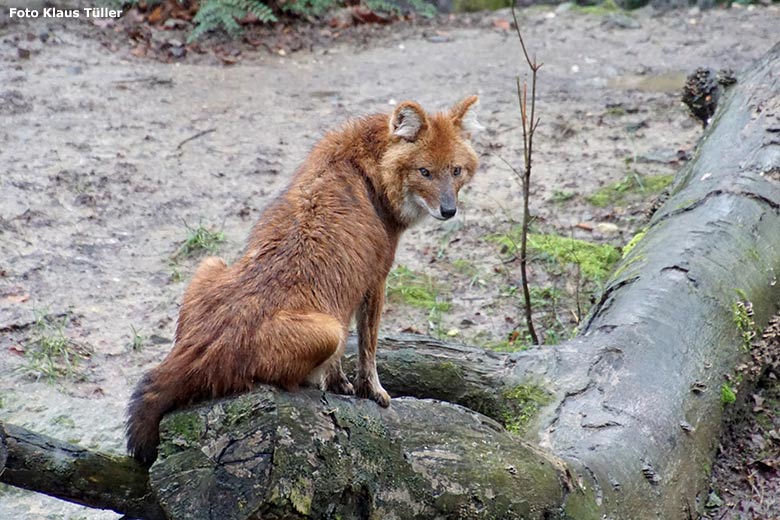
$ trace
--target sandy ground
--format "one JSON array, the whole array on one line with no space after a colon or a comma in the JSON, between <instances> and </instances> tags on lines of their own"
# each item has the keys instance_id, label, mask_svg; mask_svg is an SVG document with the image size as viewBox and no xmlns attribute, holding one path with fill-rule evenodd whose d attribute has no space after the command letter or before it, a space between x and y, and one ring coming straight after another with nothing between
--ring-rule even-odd
<instances>
[{"instance_id":1,"label":"sandy ground","mask_svg":"<svg viewBox=\"0 0 780 520\"><path fill-rule=\"evenodd\" d=\"M439 326L469 343L502 338L519 324L518 298L505 295L520 275L515 265L507 267L490 235L507 231L520 217L520 187L499 156L520 167L521 145L514 81L523 66L515 34L493 27L493 19L507 19L507 13L487 14L470 28L456 22L435 27L398 24L367 44L340 43L282 56L262 51L243 54L240 63L227 67L201 56L170 64L132 56L121 38L82 21L8 21L0 30L0 377L0 419L93 448L123 453L123 411L133 383L168 352L179 300L197 260L181 261L181 281L172 280L171 256L186 237L188 226L212 225L224 231L226 241L218 252L229 260L236 257L255 218L281 188L318 137L348 117L392 109L392 103L413 98L431 110L445 108L467 94L480 94L483 131L475 140L483 163L471 186L463 194L463 210L456 224L426 222L406 234L396 262L435 277L452 305ZM635 14L640 28L625 28L601 16L537 9L522 13L526 40L541 62L538 132L532 207L540 229L624 245L642 221L641 210L592 207L583 196L627 176L627 161L639 174L669 174L678 170L677 151L690 151L701 131L678 101L683 76L698 66L740 69L769 48L777 37L780 12L773 7L697 13ZM41 315L68 316L67 337L93 352L79 367L80 377L51 382L27 373L26 345L36 333L35 320ZM91 510L0 486L0 519L110 519L118 515ZM391 304L384 315L383 331L430 330L426 312ZM580 222L616 224L607 234L571 228ZM577 195L562 203L553 203L555 192L573 192ZM141 338L140 348L129 348L136 330ZM573 325L570 311L560 311L566 326Z\"/></svg>"}]
</instances>

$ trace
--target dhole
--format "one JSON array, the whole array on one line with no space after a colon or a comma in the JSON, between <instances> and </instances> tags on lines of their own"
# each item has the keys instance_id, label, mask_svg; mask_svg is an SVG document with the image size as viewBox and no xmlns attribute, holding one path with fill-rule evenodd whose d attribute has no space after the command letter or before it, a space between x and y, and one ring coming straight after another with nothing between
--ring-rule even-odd
<instances>
[{"instance_id":1,"label":"dhole","mask_svg":"<svg viewBox=\"0 0 780 520\"><path fill-rule=\"evenodd\" d=\"M133 392L128 409L127 433L129 453L147 465L156 460L159 422L166 412L194 401L250 390L257 383L272 383L291 390L307 382L325 390L369 398L386 408L391 399L378 380L375 358L378 327L384 299L385 283L402 232L428 214L442 221L455 216L458 191L474 175L478 158L468 140L472 131L479 127L474 112L477 96L470 96L445 112L429 115L415 102L402 102L391 115L379 114L348 122L342 129L327 134L314 148L283 193L267 207L251 233L244 255L231 266L215 256L203 260L183 298L172 351L160 365L144 375ZM358 373L353 388L340 367L351 317L356 316L359 345Z\"/></svg>"}]
</instances>

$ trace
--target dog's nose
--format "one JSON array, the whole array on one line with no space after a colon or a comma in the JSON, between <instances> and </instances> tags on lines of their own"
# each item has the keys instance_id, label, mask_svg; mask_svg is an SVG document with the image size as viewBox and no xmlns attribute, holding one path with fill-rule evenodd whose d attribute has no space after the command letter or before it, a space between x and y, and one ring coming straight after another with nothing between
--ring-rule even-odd
<instances>
[{"instance_id":1,"label":"dog's nose","mask_svg":"<svg viewBox=\"0 0 780 520\"><path fill-rule=\"evenodd\" d=\"M448 208L448 207L441 206L440 208L440 212L443 218L448 219L452 217L456 214L457 210L457 208L456 207L452 207Z\"/></svg>"}]
</instances>

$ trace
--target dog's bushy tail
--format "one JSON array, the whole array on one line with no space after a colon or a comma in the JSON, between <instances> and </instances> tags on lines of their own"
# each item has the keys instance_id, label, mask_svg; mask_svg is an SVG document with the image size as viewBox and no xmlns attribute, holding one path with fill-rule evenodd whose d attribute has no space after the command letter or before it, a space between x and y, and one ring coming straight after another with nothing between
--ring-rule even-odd
<instances>
[{"instance_id":1,"label":"dog's bushy tail","mask_svg":"<svg viewBox=\"0 0 780 520\"><path fill-rule=\"evenodd\" d=\"M159 442L159 425L164 415L181 404L185 397L176 389L181 386L170 384L166 385L160 380L161 376L158 369L146 373L137 384L128 404L126 428L127 446L129 454L146 466L150 466L157 457L157 450Z\"/></svg>"}]
</instances>

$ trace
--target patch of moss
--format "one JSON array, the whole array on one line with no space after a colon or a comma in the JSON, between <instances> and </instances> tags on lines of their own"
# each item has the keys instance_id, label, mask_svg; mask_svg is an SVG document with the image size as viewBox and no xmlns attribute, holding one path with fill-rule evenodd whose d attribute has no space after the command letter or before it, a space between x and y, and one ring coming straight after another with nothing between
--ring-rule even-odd
<instances>
[{"instance_id":1,"label":"patch of moss","mask_svg":"<svg viewBox=\"0 0 780 520\"><path fill-rule=\"evenodd\" d=\"M646 195L660 192L672 183L674 176L670 174L662 175L641 176L633 174L627 176L623 180L603 187L585 198L590 204L599 207L606 207L625 202L630 195L635 194Z\"/></svg>"},{"instance_id":2,"label":"patch of moss","mask_svg":"<svg viewBox=\"0 0 780 520\"><path fill-rule=\"evenodd\" d=\"M540 254L544 258L555 262L563 266L571 264L580 266L583 277L590 281L601 282L605 280L614 264L620 259L621 255L616 247L606 244L597 244L581 240L553 234L543 234L531 233L528 237L528 246L530 251ZM502 251L512 254L519 254L521 227L517 226L507 234L491 236L487 238L502 245Z\"/></svg>"},{"instance_id":3,"label":"patch of moss","mask_svg":"<svg viewBox=\"0 0 780 520\"><path fill-rule=\"evenodd\" d=\"M630 278L635 275L639 275L638 271L632 271L629 275L627 272L629 268L645 260L647 256L638 254L633 256L629 259L623 262L615 271L613 275L614 278L619 278L625 276L626 278Z\"/></svg>"},{"instance_id":4,"label":"patch of moss","mask_svg":"<svg viewBox=\"0 0 780 520\"><path fill-rule=\"evenodd\" d=\"M733 320L742 340L742 349L746 351L750 350L752 346L752 342L757 332L756 324L753 318L752 304L748 301L736 301L732 306L732 310Z\"/></svg>"},{"instance_id":5,"label":"patch of moss","mask_svg":"<svg viewBox=\"0 0 780 520\"><path fill-rule=\"evenodd\" d=\"M289 496L291 502L296 511L304 515L309 515L311 511L312 501L313 495L312 482L308 479L300 477L290 491Z\"/></svg>"},{"instance_id":6,"label":"patch of moss","mask_svg":"<svg viewBox=\"0 0 780 520\"><path fill-rule=\"evenodd\" d=\"M607 108L606 115L615 117L619 117L627 114L626 109L621 106L611 106Z\"/></svg>"},{"instance_id":7,"label":"patch of moss","mask_svg":"<svg viewBox=\"0 0 780 520\"><path fill-rule=\"evenodd\" d=\"M640 240L641 241L646 235L647 231L646 229L642 229L634 235L631 239L622 249L622 257L625 259L634 248Z\"/></svg>"},{"instance_id":8,"label":"patch of moss","mask_svg":"<svg viewBox=\"0 0 780 520\"><path fill-rule=\"evenodd\" d=\"M507 0L454 0L452 4L452 12L463 12L492 11L504 8L510 7L511 3Z\"/></svg>"},{"instance_id":9,"label":"patch of moss","mask_svg":"<svg viewBox=\"0 0 780 520\"><path fill-rule=\"evenodd\" d=\"M562 518L566 520L598 520L604 517L600 511L599 504L593 487L587 487L580 485L573 490L567 497Z\"/></svg>"},{"instance_id":10,"label":"patch of moss","mask_svg":"<svg viewBox=\"0 0 780 520\"><path fill-rule=\"evenodd\" d=\"M253 417L257 408L256 404L253 400L247 399L241 397L228 401L224 407L225 415L225 424L232 426L242 423Z\"/></svg>"},{"instance_id":11,"label":"patch of moss","mask_svg":"<svg viewBox=\"0 0 780 520\"><path fill-rule=\"evenodd\" d=\"M178 411L168 415L164 418L161 427L162 436L159 451L163 457L167 457L185 448L195 445L202 437L205 431L204 425L200 416L194 411Z\"/></svg>"},{"instance_id":12,"label":"patch of moss","mask_svg":"<svg viewBox=\"0 0 780 520\"><path fill-rule=\"evenodd\" d=\"M538 384L522 384L503 392L503 397L508 403L508 409L504 414L504 423L507 430L513 433L523 433L529 422L537 413L542 406L549 403L551 399L550 393Z\"/></svg>"},{"instance_id":13,"label":"patch of moss","mask_svg":"<svg viewBox=\"0 0 780 520\"><path fill-rule=\"evenodd\" d=\"M595 5L583 6L575 5L572 10L587 14L600 16L619 11L621 11L621 9L614 0L604 0L604 1Z\"/></svg>"},{"instance_id":14,"label":"patch of moss","mask_svg":"<svg viewBox=\"0 0 780 520\"><path fill-rule=\"evenodd\" d=\"M528 238L528 244L531 249L549 257L561 265L572 264L579 265L584 277L594 281L601 282L606 278L615 262L621 258L617 248L607 244L596 244L576 239L550 234L530 234Z\"/></svg>"},{"instance_id":15,"label":"patch of moss","mask_svg":"<svg viewBox=\"0 0 780 520\"><path fill-rule=\"evenodd\" d=\"M733 404L736 400L736 394L734 390L729 383L725 382L721 387L721 401L723 405Z\"/></svg>"},{"instance_id":16,"label":"patch of moss","mask_svg":"<svg viewBox=\"0 0 780 520\"><path fill-rule=\"evenodd\" d=\"M560 204L568 201L572 199L576 196L576 192L570 191L554 190L550 199L552 202Z\"/></svg>"},{"instance_id":17,"label":"patch of moss","mask_svg":"<svg viewBox=\"0 0 780 520\"><path fill-rule=\"evenodd\" d=\"M523 351L529 349L530 343L517 342L509 339L505 339L500 341L490 342L483 344L483 348L497 352L507 352L507 353Z\"/></svg>"}]
</instances>

